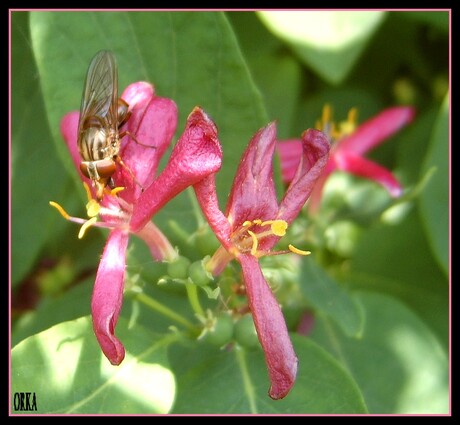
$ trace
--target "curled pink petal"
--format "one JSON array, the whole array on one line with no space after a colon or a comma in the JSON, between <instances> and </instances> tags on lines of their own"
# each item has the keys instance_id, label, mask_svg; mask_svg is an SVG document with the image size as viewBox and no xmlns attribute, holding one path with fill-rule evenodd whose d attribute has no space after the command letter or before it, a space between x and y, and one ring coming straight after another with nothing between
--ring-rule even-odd
<instances>
[{"instance_id":1,"label":"curled pink petal","mask_svg":"<svg viewBox=\"0 0 460 425\"><path fill-rule=\"evenodd\" d=\"M325 172L323 175L318 178L308 200L308 210L312 215L319 211L320 205L321 205L322 195L323 190L328 178L330 173Z\"/></svg>"},{"instance_id":2,"label":"curled pink petal","mask_svg":"<svg viewBox=\"0 0 460 425\"><path fill-rule=\"evenodd\" d=\"M291 182L295 174L302 155L302 141L299 139L291 139L287 140L279 141L276 146L277 152L280 158L280 162L282 177L283 182L287 183Z\"/></svg>"},{"instance_id":3,"label":"curled pink petal","mask_svg":"<svg viewBox=\"0 0 460 425\"><path fill-rule=\"evenodd\" d=\"M267 126L259 130L251 140L241 159L235 176L227 205L226 214L233 225L240 226L245 220L258 218L263 220L272 219L278 210L278 203L273 178L273 158L276 141L276 124L272 123Z\"/></svg>"},{"instance_id":4,"label":"curled pink petal","mask_svg":"<svg viewBox=\"0 0 460 425\"><path fill-rule=\"evenodd\" d=\"M136 105L144 106L156 95L154 86L147 82L141 81L130 84L122 93L121 98L127 102L130 110Z\"/></svg>"},{"instance_id":5,"label":"curled pink petal","mask_svg":"<svg viewBox=\"0 0 460 425\"><path fill-rule=\"evenodd\" d=\"M271 289L263 276L259 263L259 258L268 254L281 236L270 225L277 220L284 220L290 222L297 216L327 164L330 147L327 137L319 131L311 130L304 132L300 144L301 150L292 181L279 207L273 180L273 157L276 145L276 124L272 123L257 132L250 142L242 157L234 179L225 214L220 211L217 196L214 175L210 175L193 185L198 201L207 220L222 245L217 250L207 263L208 268L215 276L222 272L227 263L235 258L241 265L248 301L260 343L263 349L271 383L268 395L273 399L280 399L286 396L293 386L296 378L298 361L291 342L281 309Z\"/></svg>"},{"instance_id":6,"label":"curled pink petal","mask_svg":"<svg viewBox=\"0 0 460 425\"><path fill-rule=\"evenodd\" d=\"M92 311L93 327L95 334L103 352L113 365L119 365L125 357L125 351L121 342L115 337L114 332L122 304L124 284L126 257L126 251L129 235L127 232L120 230L113 230L110 234L103 252L99 266L93 291L91 307Z\"/></svg>"},{"instance_id":7,"label":"curled pink petal","mask_svg":"<svg viewBox=\"0 0 460 425\"><path fill-rule=\"evenodd\" d=\"M136 233L136 236L142 239L146 243L149 248L153 258L159 261L163 261L167 260L170 261L177 257L177 252L166 237L164 235L155 225L152 221L149 221L141 230Z\"/></svg>"},{"instance_id":8,"label":"curled pink petal","mask_svg":"<svg viewBox=\"0 0 460 425\"><path fill-rule=\"evenodd\" d=\"M375 147L394 134L412 121L415 115L415 109L407 106L397 106L388 108L360 125L351 135L341 140L336 147L338 151L345 151L357 154L363 154Z\"/></svg>"},{"instance_id":9,"label":"curled pink petal","mask_svg":"<svg viewBox=\"0 0 460 425\"><path fill-rule=\"evenodd\" d=\"M302 153L300 163L292 180L281 202L277 219L282 219L290 223L297 216L310 195L317 181L322 174L328 161L330 146L328 139L321 131L310 129L302 133Z\"/></svg>"},{"instance_id":10,"label":"curled pink petal","mask_svg":"<svg viewBox=\"0 0 460 425\"><path fill-rule=\"evenodd\" d=\"M177 124L177 106L171 99L154 96L152 86L146 83L141 82L132 84L123 92L128 94L127 99L131 98L130 106L132 113L127 123L120 131L129 133L123 140L120 156L124 162L135 176L142 186L146 187L154 180L156 171L161 158L169 146L175 132ZM138 194L142 189L137 185L134 190ZM120 186L127 186L123 182Z\"/></svg>"},{"instance_id":11,"label":"curled pink petal","mask_svg":"<svg viewBox=\"0 0 460 425\"><path fill-rule=\"evenodd\" d=\"M177 257L177 252L164 235L150 220L162 206L185 188L218 171L222 160L222 151L217 136L217 128L210 118L199 108L195 108L188 118L185 131L174 148L169 162L161 174L156 178L157 167L162 156L169 146L174 135L177 123L177 106L172 100L156 96L153 85L145 82L130 84L121 97L128 103L131 115L119 132L121 140L119 153L114 152L113 160L117 162L116 171L107 182L109 187L124 188L115 194L106 191L100 202L99 221L93 225L112 229L100 261L92 298L93 329L103 352L112 364L119 365L125 357L124 347L114 334L123 299L126 252L129 234L135 234L146 242L154 259L160 261ZM81 157L77 144L79 112L75 111L65 116L61 123L61 131L81 179L90 186L94 197L94 184L80 172ZM83 219L74 219L79 222Z\"/></svg>"},{"instance_id":12,"label":"curled pink petal","mask_svg":"<svg viewBox=\"0 0 460 425\"><path fill-rule=\"evenodd\" d=\"M194 185L195 194L208 223L223 246L230 250L231 247L230 237L232 229L230 224L227 218L220 209L216 190L215 179L215 175L212 174L201 180Z\"/></svg>"},{"instance_id":13,"label":"curled pink petal","mask_svg":"<svg viewBox=\"0 0 460 425\"><path fill-rule=\"evenodd\" d=\"M251 255L241 255L237 258L242 267L249 304L260 343L264 351L271 384L268 395L273 399L281 399L288 394L295 382L298 360L293 348L282 312L271 289L263 276L257 258Z\"/></svg>"},{"instance_id":14,"label":"curled pink petal","mask_svg":"<svg viewBox=\"0 0 460 425\"><path fill-rule=\"evenodd\" d=\"M158 210L181 191L220 169L222 161L222 150L218 139L216 126L203 110L197 107L192 112L188 118L185 130L172 151L171 156L165 168L155 181L142 193L134 207L131 223L131 231L139 231Z\"/></svg>"},{"instance_id":15,"label":"curled pink petal","mask_svg":"<svg viewBox=\"0 0 460 425\"><path fill-rule=\"evenodd\" d=\"M383 186L389 193L393 197L399 197L402 193L402 188L399 182L389 170L369 160L354 154L346 152L343 152L335 156L335 161L339 170L345 171L354 175L367 178L376 182Z\"/></svg>"}]
</instances>

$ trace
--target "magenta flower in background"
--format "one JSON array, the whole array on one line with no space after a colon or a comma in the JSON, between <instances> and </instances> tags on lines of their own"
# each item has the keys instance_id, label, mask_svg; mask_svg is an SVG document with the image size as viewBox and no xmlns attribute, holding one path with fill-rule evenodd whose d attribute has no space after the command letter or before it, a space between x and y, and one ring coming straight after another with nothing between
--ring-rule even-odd
<instances>
[{"instance_id":1,"label":"magenta flower in background","mask_svg":"<svg viewBox=\"0 0 460 425\"><path fill-rule=\"evenodd\" d=\"M367 159L363 155L383 142L412 121L415 115L415 110L411 107L401 106L388 108L362 124L349 134L342 138L336 139L331 148L329 160L323 174L318 180L309 201L308 208L313 213L319 210L323 188L332 171L339 170L372 180L384 187L393 198L402 195L402 187L394 175L387 169ZM297 139L291 139L277 142L277 151L280 156L283 180L288 183L292 180L302 151L301 141ZM322 123L326 126L331 123Z\"/></svg>"},{"instance_id":2,"label":"magenta flower in background","mask_svg":"<svg viewBox=\"0 0 460 425\"><path fill-rule=\"evenodd\" d=\"M316 181L322 174L328 158L329 142L322 132L315 130L308 130L303 133L300 143L301 151L299 155L300 162L282 201L278 203L273 180L273 159L276 143L276 124L272 123L258 131L251 141L242 157L234 179L225 214L220 211L215 186L215 176L211 175L195 184L194 188L200 205L211 227L222 245L207 264L207 269L215 275L221 273L228 262L235 259L241 264L248 302L260 342L263 349L271 383L269 394L272 399L279 399L285 397L293 386L297 371L297 358L292 345L281 309L269 285L265 279L259 264L259 258L265 255L272 255L291 251L271 252L272 248L285 233L287 227L297 216L310 194ZM293 252L308 254L291 247Z\"/></svg>"},{"instance_id":3,"label":"magenta flower in background","mask_svg":"<svg viewBox=\"0 0 460 425\"><path fill-rule=\"evenodd\" d=\"M195 108L189 116L183 133L174 147L168 162L163 171L157 177L156 172L161 158L170 144L177 126L177 107L172 100L156 96L152 85L142 82L130 84L121 96L130 106L132 115L123 129L134 135L139 143L126 136L121 143L120 155L126 167L118 166L113 178L115 186L125 188L115 194L105 194L97 210L102 221L98 222L96 217L87 220L71 217L58 205L53 203L68 220L83 224L82 231L90 225L111 228L98 269L91 304L94 331L103 352L113 365L119 365L124 358L125 352L122 344L115 336L114 332L122 304L126 262L126 251L130 233L134 234L144 240L156 260L171 260L178 255L167 239L150 219L171 199L186 188L220 169L222 153L213 123L200 108ZM77 147L78 112L71 112L64 117L61 123L61 130L81 179L89 185L91 181L81 174L79 165L81 160ZM135 182L128 168L136 178ZM93 199L95 194L91 187Z\"/></svg>"}]
</instances>

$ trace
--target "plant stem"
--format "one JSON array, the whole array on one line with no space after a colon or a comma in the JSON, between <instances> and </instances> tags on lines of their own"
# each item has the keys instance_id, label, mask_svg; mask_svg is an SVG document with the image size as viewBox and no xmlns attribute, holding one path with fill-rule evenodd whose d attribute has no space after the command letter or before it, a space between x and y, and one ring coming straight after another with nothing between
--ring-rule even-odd
<instances>
[{"instance_id":1,"label":"plant stem","mask_svg":"<svg viewBox=\"0 0 460 425\"><path fill-rule=\"evenodd\" d=\"M200 304L197 291L197 285L196 285L192 283L186 283L185 285L187 293L188 298L194 312L200 316L204 316L204 311Z\"/></svg>"},{"instance_id":2,"label":"plant stem","mask_svg":"<svg viewBox=\"0 0 460 425\"><path fill-rule=\"evenodd\" d=\"M195 326L184 317L174 311L168 307L165 306L149 296L141 292L135 295L135 299L143 303L163 315L183 325L187 328L195 333L197 330L196 326Z\"/></svg>"},{"instance_id":3,"label":"plant stem","mask_svg":"<svg viewBox=\"0 0 460 425\"><path fill-rule=\"evenodd\" d=\"M250 409L252 414L257 414L257 409L255 400L255 396L254 387L251 380L247 366L247 360L245 354L246 354L243 348L237 347L235 350L237 361L242 375L244 391L248 398Z\"/></svg>"}]
</instances>

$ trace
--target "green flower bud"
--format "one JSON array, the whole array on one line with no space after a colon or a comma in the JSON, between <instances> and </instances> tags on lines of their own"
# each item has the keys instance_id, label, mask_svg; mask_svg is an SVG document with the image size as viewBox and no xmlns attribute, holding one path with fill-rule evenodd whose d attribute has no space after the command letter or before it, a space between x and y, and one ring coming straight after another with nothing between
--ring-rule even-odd
<instances>
[{"instance_id":1,"label":"green flower bud","mask_svg":"<svg viewBox=\"0 0 460 425\"><path fill-rule=\"evenodd\" d=\"M207 329L203 337L204 341L212 345L220 347L223 346L231 341L233 334L234 325L233 318L227 313L223 313L218 316L215 319L213 326Z\"/></svg>"},{"instance_id":2,"label":"green flower bud","mask_svg":"<svg viewBox=\"0 0 460 425\"><path fill-rule=\"evenodd\" d=\"M205 270L204 265L202 260L198 261L194 262L189 266L188 271L188 275L191 281L198 286L205 286L209 284L214 280L211 274Z\"/></svg>"},{"instance_id":3,"label":"green flower bud","mask_svg":"<svg viewBox=\"0 0 460 425\"><path fill-rule=\"evenodd\" d=\"M186 279L188 276L188 270L191 263L189 259L185 257L180 256L168 264L167 269L167 273L171 278L176 279Z\"/></svg>"},{"instance_id":4,"label":"green flower bud","mask_svg":"<svg viewBox=\"0 0 460 425\"><path fill-rule=\"evenodd\" d=\"M256 330L254 324L253 319L251 314L247 314L239 319L234 326L234 337L235 341L243 347L248 348L253 348L259 345L259 342Z\"/></svg>"}]
</instances>

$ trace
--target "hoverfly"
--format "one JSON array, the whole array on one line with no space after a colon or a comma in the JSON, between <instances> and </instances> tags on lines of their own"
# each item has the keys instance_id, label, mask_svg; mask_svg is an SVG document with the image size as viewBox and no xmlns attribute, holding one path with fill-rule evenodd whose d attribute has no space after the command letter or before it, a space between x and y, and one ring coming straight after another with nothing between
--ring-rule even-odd
<instances>
[{"instance_id":1,"label":"hoverfly","mask_svg":"<svg viewBox=\"0 0 460 425\"><path fill-rule=\"evenodd\" d=\"M112 177L116 170L117 163L124 165L119 155L121 140L128 132L119 133L122 125L127 122L131 114L128 110L129 105L122 99L118 97L118 79L116 59L110 51L102 50L95 55L90 64L87 73L81 103L77 142L82 161L80 165L81 173L91 179L96 189L96 200L101 202L106 186L113 186Z\"/></svg>"}]
</instances>

